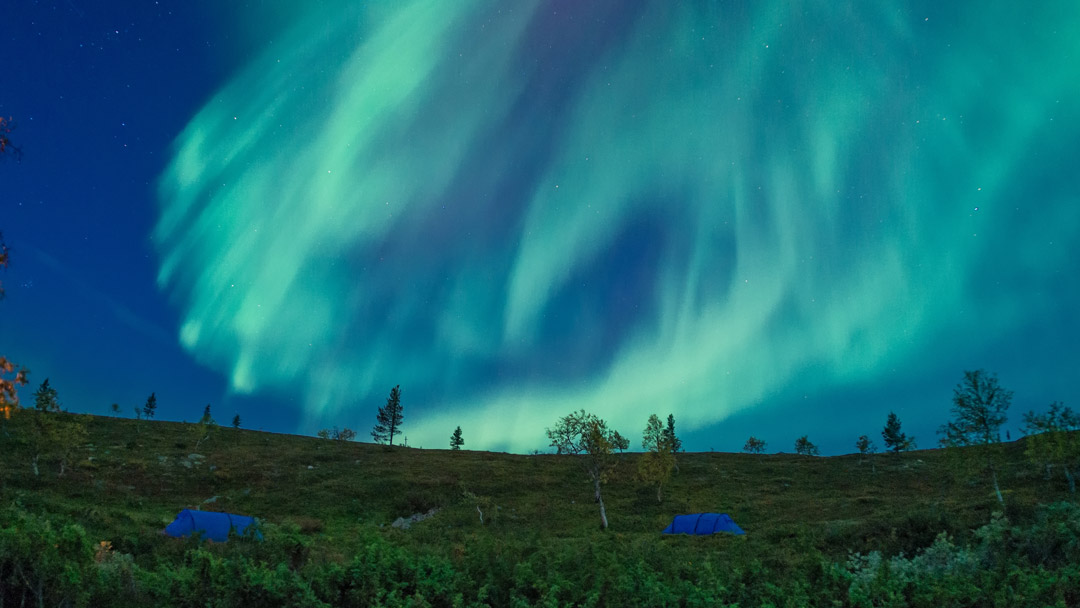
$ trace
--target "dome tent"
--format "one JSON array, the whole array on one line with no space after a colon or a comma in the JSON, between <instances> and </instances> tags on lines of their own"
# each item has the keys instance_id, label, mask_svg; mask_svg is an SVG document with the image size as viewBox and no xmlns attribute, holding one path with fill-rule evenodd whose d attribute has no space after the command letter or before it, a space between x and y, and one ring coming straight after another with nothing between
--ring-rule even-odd
<instances>
[{"instance_id":1,"label":"dome tent","mask_svg":"<svg viewBox=\"0 0 1080 608\"><path fill-rule=\"evenodd\" d=\"M177 538L198 533L205 539L221 542L227 541L230 531L235 529L236 534L242 535L248 527L255 523L254 517L225 513L183 509L169 525L164 529L163 534L172 537ZM262 541L262 535L255 529L255 537Z\"/></svg>"},{"instance_id":2,"label":"dome tent","mask_svg":"<svg viewBox=\"0 0 1080 608\"><path fill-rule=\"evenodd\" d=\"M663 534L709 535L721 532L725 532L740 535L746 534L727 514L707 513L698 513L698 514L676 515L669 526L663 530Z\"/></svg>"}]
</instances>

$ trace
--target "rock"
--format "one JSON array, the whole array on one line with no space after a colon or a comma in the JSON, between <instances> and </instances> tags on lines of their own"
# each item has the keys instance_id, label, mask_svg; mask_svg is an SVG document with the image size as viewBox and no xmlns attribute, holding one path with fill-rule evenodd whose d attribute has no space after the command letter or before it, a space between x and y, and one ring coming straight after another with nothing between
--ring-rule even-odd
<instances>
[{"instance_id":1,"label":"rock","mask_svg":"<svg viewBox=\"0 0 1080 608\"><path fill-rule=\"evenodd\" d=\"M313 470L315 466L309 465L307 467L308 470Z\"/></svg>"},{"instance_id":2,"label":"rock","mask_svg":"<svg viewBox=\"0 0 1080 608\"><path fill-rule=\"evenodd\" d=\"M181 464L185 467L191 469L193 465L191 461L186 459L181 461Z\"/></svg>"},{"instance_id":3,"label":"rock","mask_svg":"<svg viewBox=\"0 0 1080 608\"><path fill-rule=\"evenodd\" d=\"M203 501L202 504L210 504L215 502L221 497L216 495Z\"/></svg>"},{"instance_id":4,"label":"rock","mask_svg":"<svg viewBox=\"0 0 1080 608\"><path fill-rule=\"evenodd\" d=\"M438 508L432 508L426 513L416 513L407 518L400 517L395 520L391 525L396 528L407 530L413 524L424 520L434 516L438 512Z\"/></svg>"}]
</instances>

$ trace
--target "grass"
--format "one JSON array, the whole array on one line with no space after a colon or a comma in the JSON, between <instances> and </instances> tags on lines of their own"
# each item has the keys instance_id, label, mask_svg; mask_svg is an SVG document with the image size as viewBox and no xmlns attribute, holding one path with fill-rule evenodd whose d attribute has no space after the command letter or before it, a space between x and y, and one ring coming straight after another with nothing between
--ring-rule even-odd
<instances>
[{"instance_id":1,"label":"grass","mask_svg":"<svg viewBox=\"0 0 1080 608\"><path fill-rule=\"evenodd\" d=\"M295 523L319 545L347 544L359 527L377 528L401 543L438 551L487 536L527 543L597 537L599 520L590 485L571 456L414 449L222 428L200 446L201 459L189 459L195 442L188 424L85 416L89 440L77 464L62 478L53 462L44 458L41 477L33 476L29 455L18 440L31 413L26 411L8 423L1 458L4 501L17 500L27 508L69 516L98 538L119 543L162 529L182 507L251 514L274 523ZM875 455L875 467L858 455L819 458L780 454L680 453L680 470L665 487L663 503L656 502L655 489L635 480L637 454L625 454L615 477L603 488L611 524L607 534L632 544L685 546L688 540L658 535L675 514L708 511L729 513L748 533L744 539L725 537L713 541L720 544L743 543L762 556L802 550L808 543L826 554L840 559L850 551L909 552L928 545L939 531L961 536L988 521L997 503L984 479L953 474L943 450L922 450L896 455ZM1002 477L1010 518L1022 521L1040 503L1066 498L1061 482L1046 480L1024 461L1020 441L1005 445L1009 463ZM439 515L405 532L388 528L392 520L438 507ZM485 526L479 523L478 504L484 511Z\"/></svg>"}]
</instances>

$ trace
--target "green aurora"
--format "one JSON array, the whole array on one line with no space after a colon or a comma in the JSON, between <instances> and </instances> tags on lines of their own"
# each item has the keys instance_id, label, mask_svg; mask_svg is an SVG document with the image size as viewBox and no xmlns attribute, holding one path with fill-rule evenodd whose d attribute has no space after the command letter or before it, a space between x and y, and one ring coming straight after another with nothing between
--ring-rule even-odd
<instances>
[{"instance_id":1,"label":"green aurora","mask_svg":"<svg viewBox=\"0 0 1080 608\"><path fill-rule=\"evenodd\" d=\"M1080 4L839 2L505 2L500 1L340 3L308 12L209 100L177 139L173 157L159 184L161 215L153 237L161 255L159 283L182 312L181 341L201 362L227 372L237 393L283 392L303 398L308 430L336 424L365 429L392 385L402 384L410 445L443 446L455 425L466 430L467 447L524 451L544 446L543 429L561 415L584 406L633 438L650 413L675 412L683 430L701 429L791 392L823 391L867 381L945 350L941 336L962 336L970 354L1037 317L1080 302L1074 276L1080 223L1076 169L1080 122Z\"/></svg>"}]
</instances>

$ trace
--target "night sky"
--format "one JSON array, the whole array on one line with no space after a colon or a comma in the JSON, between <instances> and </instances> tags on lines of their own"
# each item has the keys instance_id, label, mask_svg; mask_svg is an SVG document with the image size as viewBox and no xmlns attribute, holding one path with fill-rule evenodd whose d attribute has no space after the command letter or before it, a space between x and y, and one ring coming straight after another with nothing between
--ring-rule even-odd
<instances>
[{"instance_id":1,"label":"night sky","mask_svg":"<svg viewBox=\"0 0 1080 608\"><path fill-rule=\"evenodd\" d=\"M459 424L469 449L545 450L544 428L579 407L605 418L637 446L648 415L673 413L688 451L738 451L751 433L783 452L805 433L828 454L851 452L861 433L877 439L891 409L922 447L933 447L963 370L985 368L1016 392L1009 425L1015 438L1022 412L1058 401L1080 406L1080 281L1080 2L843 2L429 1L219 2L196 1L36 2L5 2L0 55L0 115L13 117L23 160L0 160L0 229L13 252L0 311L0 352L32 370L24 401L46 376L71 411L107 414L115 401L127 416L154 390L162 419L194 421L208 402L220 423L239 413L246 427L308 434L337 424L367 435L392 386L401 384L408 444L444 448Z\"/></svg>"}]
</instances>

